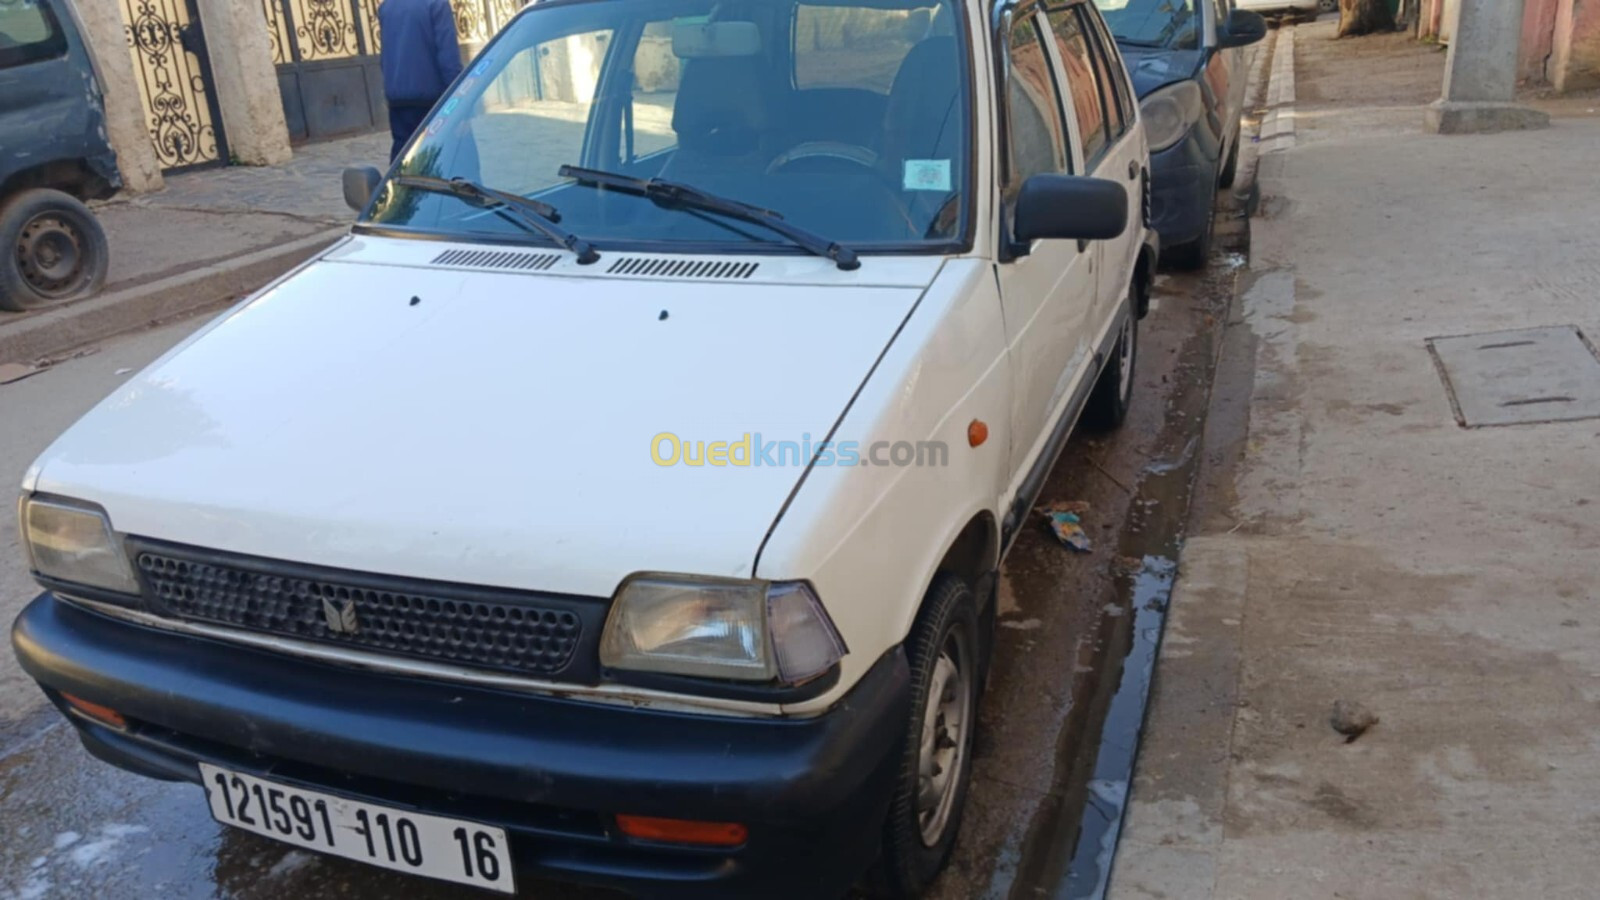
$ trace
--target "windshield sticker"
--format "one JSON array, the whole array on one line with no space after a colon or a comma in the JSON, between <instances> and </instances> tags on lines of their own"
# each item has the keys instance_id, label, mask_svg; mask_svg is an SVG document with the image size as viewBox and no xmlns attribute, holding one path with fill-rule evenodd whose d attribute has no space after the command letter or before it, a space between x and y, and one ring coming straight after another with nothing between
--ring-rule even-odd
<instances>
[{"instance_id":1,"label":"windshield sticker","mask_svg":"<svg viewBox=\"0 0 1600 900\"><path fill-rule=\"evenodd\" d=\"M474 77L482 77L487 71L494 58L494 54L485 54L479 58L479 60L470 73Z\"/></svg>"},{"instance_id":2,"label":"windshield sticker","mask_svg":"<svg viewBox=\"0 0 1600 900\"><path fill-rule=\"evenodd\" d=\"M928 191L949 191L951 187L951 163L950 159L934 160L926 160L908 159L904 164L903 186L905 190Z\"/></svg>"}]
</instances>

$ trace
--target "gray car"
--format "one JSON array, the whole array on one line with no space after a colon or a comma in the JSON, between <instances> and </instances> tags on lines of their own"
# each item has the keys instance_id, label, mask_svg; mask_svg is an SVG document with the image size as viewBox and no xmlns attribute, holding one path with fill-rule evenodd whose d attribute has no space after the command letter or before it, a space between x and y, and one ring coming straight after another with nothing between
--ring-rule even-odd
<instances>
[{"instance_id":1,"label":"gray car","mask_svg":"<svg viewBox=\"0 0 1600 900\"><path fill-rule=\"evenodd\" d=\"M106 234L83 201L109 197L122 187L115 156L107 141L101 85L73 8L63 0L0 0L0 309L17 311L94 293L104 282L108 261Z\"/></svg>"}]
</instances>

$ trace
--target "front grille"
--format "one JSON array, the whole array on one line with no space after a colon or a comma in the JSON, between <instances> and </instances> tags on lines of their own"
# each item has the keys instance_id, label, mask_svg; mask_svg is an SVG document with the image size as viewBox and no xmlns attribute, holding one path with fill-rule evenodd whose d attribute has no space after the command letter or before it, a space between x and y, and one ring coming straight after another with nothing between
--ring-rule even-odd
<instances>
[{"instance_id":1,"label":"front grille","mask_svg":"<svg viewBox=\"0 0 1600 900\"><path fill-rule=\"evenodd\" d=\"M594 666L573 663L581 651L591 651L604 601L560 595L530 594L339 571L167 545L134 545L134 556L152 611L172 617L244 630L476 668L518 673L544 678Z\"/></svg>"}]
</instances>

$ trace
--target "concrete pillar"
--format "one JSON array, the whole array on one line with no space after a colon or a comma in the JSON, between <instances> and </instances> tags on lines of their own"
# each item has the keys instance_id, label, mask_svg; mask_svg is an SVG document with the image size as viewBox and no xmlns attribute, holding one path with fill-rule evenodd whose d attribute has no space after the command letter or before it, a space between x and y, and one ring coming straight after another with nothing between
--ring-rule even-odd
<instances>
[{"instance_id":1,"label":"concrete pillar","mask_svg":"<svg viewBox=\"0 0 1600 900\"><path fill-rule=\"evenodd\" d=\"M277 165L289 160L292 154L283 106L260 0L197 0L229 153L235 161L248 165Z\"/></svg>"},{"instance_id":2,"label":"concrete pillar","mask_svg":"<svg viewBox=\"0 0 1600 900\"><path fill-rule=\"evenodd\" d=\"M133 193L161 190L164 186L161 168L153 147L124 30L118 3L100 0L74 4L85 32L84 39L95 58L105 102L108 140L117 154L125 191Z\"/></svg>"},{"instance_id":3,"label":"concrete pillar","mask_svg":"<svg viewBox=\"0 0 1600 900\"><path fill-rule=\"evenodd\" d=\"M1548 126L1548 115L1514 103L1524 10L1523 0L1459 0L1457 19L1452 30L1442 97L1427 109L1424 126L1432 133L1480 133Z\"/></svg>"}]
</instances>

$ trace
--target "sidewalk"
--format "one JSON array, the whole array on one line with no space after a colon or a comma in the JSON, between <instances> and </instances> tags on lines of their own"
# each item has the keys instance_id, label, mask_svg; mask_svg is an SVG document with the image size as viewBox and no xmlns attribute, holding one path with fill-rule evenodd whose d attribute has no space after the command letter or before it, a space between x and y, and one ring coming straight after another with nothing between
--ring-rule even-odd
<instances>
[{"instance_id":1,"label":"sidewalk","mask_svg":"<svg viewBox=\"0 0 1600 900\"><path fill-rule=\"evenodd\" d=\"M1432 137L1421 132L1422 106L1438 95L1444 55L1394 35L1333 42L1331 22L1283 32L1295 44L1298 93L1279 114L1294 127L1261 161L1261 216L1253 221L1251 272L1231 318L1207 431L1200 492L1163 645L1128 819L1110 887L1113 898L1593 897L1600 877L1593 836L1600 806L1600 591L1600 419L1462 428L1427 343L1434 337L1575 324L1592 342L1600 335L1600 195L1589 188L1600 127L1593 101L1550 104L1555 126L1546 131L1474 137ZM1352 743L1329 727L1335 701L1364 704L1379 721ZM1500 404L1536 419L1561 405L1546 397Z\"/></svg>"},{"instance_id":2,"label":"sidewalk","mask_svg":"<svg viewBox=\"0 0 1600 900\"><path fill-rule=\"evenodd\" d=\"M277 167L229 167L168 176L166 191L142 195L123 195L95 207L107 234L112 255L105 289L96 297L22 314L0 312L0 363L26 363L133 328L214 307L257 288L336 239L354 218L343 202L340 175L346 165L385 163L390 137L386 131L300 147L291 162Z\"/></svg>"}]
</instances>

